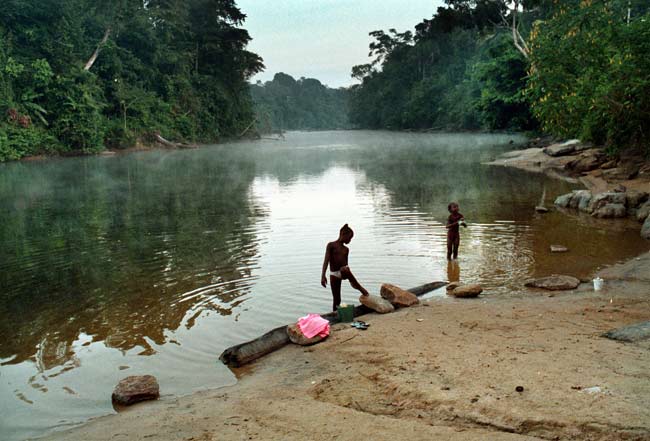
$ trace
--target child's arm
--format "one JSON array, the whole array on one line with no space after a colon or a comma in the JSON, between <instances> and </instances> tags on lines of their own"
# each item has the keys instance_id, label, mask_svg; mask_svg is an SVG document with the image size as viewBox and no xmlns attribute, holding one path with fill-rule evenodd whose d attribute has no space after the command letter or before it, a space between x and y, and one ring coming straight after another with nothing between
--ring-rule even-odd
<instances>
[{"instance_id":1,"label":"child's arm","mask_svg":"<svg viewBox=\"0 0 650 441\"><path fill-rule=\"evenodd\" d=\"M327 280L325 275L330 259L330 244L328 243L326 247L326 251L322 268L321 279L321 284L323 287L327 287Z\"/></svg>"}]
</instances>

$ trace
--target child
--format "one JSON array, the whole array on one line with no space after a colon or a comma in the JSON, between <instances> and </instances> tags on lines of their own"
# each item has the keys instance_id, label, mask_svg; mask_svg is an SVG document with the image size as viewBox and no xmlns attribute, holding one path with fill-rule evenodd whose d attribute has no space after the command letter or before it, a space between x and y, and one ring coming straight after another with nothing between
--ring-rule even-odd
<instances>
[{"instance_id":1,"label":"child","mask_svg":"<svg viewBox=\"0 0 650 441\"><path fill-rule=\"evenodd\" d=\"M345 245L350 243L354 233L347 223L340 230L339 238L335 241L328 243L326 247L326 252L323 264L321 278L321 286L327 287L327 280L325 274L329 264L330 270L330 281L333 300L333 311L336 311L341 302L341 282L345 279L349 280L352 287L360 291L364 296L368 295L368 291L362 287L351 272L348 266L348 258L349 250Z\"/></svg>"},{"instance_id":2,"label":"child","mask_svg":"<svg viewBox=\"0 0 650 441\"><path fill-rule=\"evenodd\" d=\"M463 215L459 211L459 204L453 202L448 205L449 216L446 224L447 232L447 260L457 259L460 240L459 225L466 226Z\"/></svg>"}]
</instances>

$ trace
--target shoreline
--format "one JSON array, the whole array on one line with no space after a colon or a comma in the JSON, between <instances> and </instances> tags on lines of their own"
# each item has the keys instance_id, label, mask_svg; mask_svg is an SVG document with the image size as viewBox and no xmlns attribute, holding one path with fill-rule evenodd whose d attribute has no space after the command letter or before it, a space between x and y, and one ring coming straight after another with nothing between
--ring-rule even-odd
<instances>
[{"instance_id":1,"label":"shoreline","mask_svg":"<svg viewBox=\"0 0 650 441\"><path fill-rule=\"evenodd\" d=\"M333 326L330 338L310 348L290 345L243 368L234 370L240 381L233 386L136 405L121 413L97 418L78 427L46 436L43 440L94 440L129 439L238 440L242 439L293 440L358 439L359 433L378 439L409 439L484 440L580 439L587 440L650 439L650 376L646 369L650 359L650 342L622 343L600 337L607 330L650 319L650 251L628 262L598 272L606 281L605 290L596 293L585 283L574 291L551 293L522 288L512 299L433 299L383 316L372 314L360 318L371 324L368 331L359 331L342 324Z\"/></svg>"}]
</instances>

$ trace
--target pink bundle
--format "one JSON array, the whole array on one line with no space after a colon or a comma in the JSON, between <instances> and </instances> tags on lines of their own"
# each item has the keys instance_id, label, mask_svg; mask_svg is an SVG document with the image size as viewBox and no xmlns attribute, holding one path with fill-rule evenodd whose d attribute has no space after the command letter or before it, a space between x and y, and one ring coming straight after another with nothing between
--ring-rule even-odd
<instances>
[{"instance_id":1,"label":"pink bundle","mask_svg":"<svg viewBox=\"0 0 650 441\"><path fill-rule=\"evenodd\" d=\"M299 319L297 323L299 328L304 336L307 338L312 338L317 335L324 338L328 336L330 331L330 326L328 321L317 314L308 314L308 315Z\"/></svg>"}]
</instances>

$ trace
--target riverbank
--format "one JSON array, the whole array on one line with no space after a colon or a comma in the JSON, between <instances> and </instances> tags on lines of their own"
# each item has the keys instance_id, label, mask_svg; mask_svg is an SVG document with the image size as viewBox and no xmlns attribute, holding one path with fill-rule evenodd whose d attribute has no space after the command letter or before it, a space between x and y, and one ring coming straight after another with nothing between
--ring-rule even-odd
<instances>
[{"instance_id":1,"label":"riverbank","mask_svg":"<svg viewBox=\"0 0 650 441\"><path fill-rule=\"evenodd\" d=\"M138 405L119 414L100 418L73 430L48 436L47 440L242 440L294 440L357 439L361 436L376 439L507 440L557 439L590 440L650 439L650 342L628 345L603 338L601 334L613 328L650 319L650 252L626 264L611 267L600 273L607 279L604 291L596 293L585 283L576 291L556 294L524 289L507 299L469 300L433 299L389 315L362 317L372 326L365 332L337 324L329 340L312 347L289 346L238 372L241 381L232 387Z\"/></svg>"}]
</instances>

